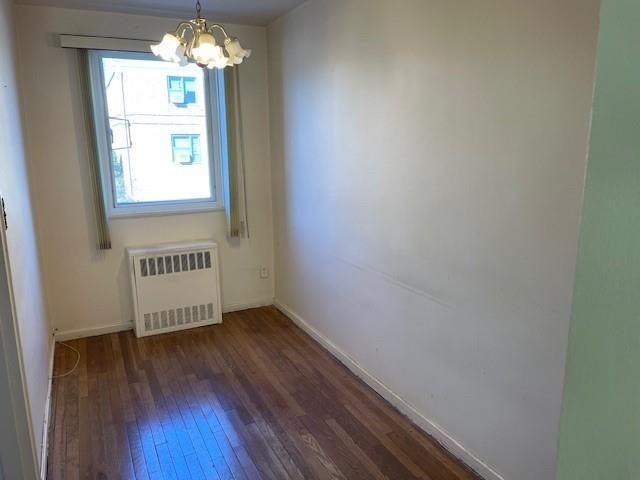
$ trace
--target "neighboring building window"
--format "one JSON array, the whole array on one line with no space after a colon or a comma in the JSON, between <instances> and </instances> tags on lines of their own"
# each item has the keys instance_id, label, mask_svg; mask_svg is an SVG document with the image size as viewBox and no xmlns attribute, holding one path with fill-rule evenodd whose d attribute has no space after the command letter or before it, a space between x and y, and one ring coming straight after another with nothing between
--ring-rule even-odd
<instances>
[{"instance_id":1,"label":"neighboring building window","mask_svg":"<svg viewBox=\"0 0 640 480\"><path fill-rule=\"evenodd\" d=\"M200 163L201 159L200 152L200 135L194 134L187 135L179 134L172 134L171 138L173 153L173 159L174 163L185 165Z\"/></svg>"},{"instance_id":2,"label":"neighboring building window","mask_svg":"<svg viewBox=\"0 0 640 480\"><path fill-rule=\"evenodd\" d=\"M184 106L191 105L196 103L196 78L192 77L172 76L168 76L167 79L169 102L177 106Z\"/></svg>"},{"instance_id":3,"label":"neighboring building window","mask_svg":"<svg viewBox=\"0 0 640 480\"><path fill-rule=\"evenodd\" d=\"M122 216L205 210L222 208L221 200L220 161L226 140L220 135L224 125L223 84L219 73L191 65L183 67L158 60L151 54L102 51L90 51L90 57L94 107L97 127L96 141L99 149L106 204L110 216ZM171 99L191 105L188 109L176 109L173 104L166 101L168 78ZM196 96L195 91L204 93Z\"/></svg>"}]
</instances>

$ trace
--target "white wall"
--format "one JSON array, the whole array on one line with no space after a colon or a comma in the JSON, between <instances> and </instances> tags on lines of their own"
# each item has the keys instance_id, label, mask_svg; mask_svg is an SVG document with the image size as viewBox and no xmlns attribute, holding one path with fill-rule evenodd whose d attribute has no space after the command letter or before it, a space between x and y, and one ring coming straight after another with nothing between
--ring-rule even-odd
<instances>
[{"instance_id":1,"label":"white wall","mask_svg":"<svg viewBox=\"0 0 640 480\"><path fill-rule=\"evenodd\" d=\"M95 249L94 222L77 95L78 89L73 51L56 48L54 33L66 33L109 36L158 40L164 32L175 28L178 20L143 16L17 5L16 10L23 62L21 66L21 80L24 91L28 157L34 173L33 180L36 207L39 214L38 231L42 246L46 287L53 326L65 332L126 324L133 318L129 283L124 255L124 247L196 239L213 238L219 242L221 249L222 294L225 307L254 302L269 302L273 295L273 281L259 279L259 266L271 266L273 261L266 69L266 30L261 27L230 26L230 31L238 36L255 54L242 68L241 87L245 141L249 219L252 238L231 245L225 237L224 216L222 212L128 219L113 219L111 227L114 250L100 254Z\"/></svg>"},{"instance_id":2,"label":"white wall","mask_svg":"<svg viewBox=\"0 0 640 480\"><path fill-rule=\"evenodd\" d=\"M18 99L14 34L11 3L7 0L1 0L0 6L0 111L0 193L5 199L8 217L7 244L15 318L19 345L22 352L22 360L35 446L39 458L48 385L48 372L51 343L50 328L46 316L30 194L27 165L24 154L20 107Z\"/></svg>"},{"instance_id":3,"label":"white wall","mask_svg":"<svg viewBox=\"0 0 640 480\"><path fill-rule=\"evenodd\" d=\"M418 411L423 426L434 422L455 452L492 479L547 480L553 477L592 92L599 1L595 0L485 1L385 0L311 0L269 27L269 47L277 299Z\"/></svg>"}]
</instances>

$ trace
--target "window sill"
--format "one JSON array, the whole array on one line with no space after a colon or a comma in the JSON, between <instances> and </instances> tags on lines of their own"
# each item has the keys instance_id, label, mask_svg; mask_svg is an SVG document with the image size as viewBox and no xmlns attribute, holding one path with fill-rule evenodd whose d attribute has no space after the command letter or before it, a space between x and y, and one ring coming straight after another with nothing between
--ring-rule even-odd
<instances>
[{"instance_id":1,"label":"window sill","mask_svg":"<svg viewBox=\"0 0 640 480\"><path fill-rule=\"evenodd\" d=\"M195 207L176 210L158 210L154 211L146 210L113 211L109 213L109 220L127 219L149 217L159 217L179 215L192 214L219 212L224 212L224 207L220 206L209 206L207 207Z\"/></svg>"}]
</instances>

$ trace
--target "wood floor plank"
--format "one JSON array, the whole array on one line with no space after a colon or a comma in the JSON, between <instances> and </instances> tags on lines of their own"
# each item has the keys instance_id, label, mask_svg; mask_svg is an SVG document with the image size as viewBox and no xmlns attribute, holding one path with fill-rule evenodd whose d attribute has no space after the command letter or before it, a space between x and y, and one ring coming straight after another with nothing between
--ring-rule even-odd
<instances>
[{"instance_id":1,"label":"wood floor plank","mask_svg":"<svg viewBox=\"0 0 640 480\"><path fill-rule=\"evenodd\" d=\"M211 429L203 411L197 389L193 387L197 385L198 379L190 377L189 390L187 394L187 400L194 420L197 428L197 432L201 438L205 450L220 480L233 480L233 475L225 460L219 445Z\"/></svg>"},{"instance_id":2,"label":"wood floor plank","mask_svg":"<svg viewBox=\"0 0 640 480\"><path fill-rule=\"evenodd\" d=\"M280 404L281 409L284 404L267 393L268 390L273 394L274 390L269 390L270 384L263 382L261 376L257 376L258 365L249 365L250 359L235 347L238 356L232 367L232 373L241 392L241 396L245 405L250 405L250 410L259 433L267 443L286 471L289 478L302 480L305 478L300 469L299 464L305 464L299 461L297 462L292 458L297 452L290 448L285 448L283 441L288 444L287 438L276 435L273 430L280 430L276 422L269 422L265 418L273 419L272 412L274 402ZM251 379L246 377L251 374Z\"/></svg>"},{"instance_id":3,"label":"wood floor plank","mask_svg":"<svg viewBox=\"0 0 640 480\"><path fill-rule=\"evenodd\" d=\"M48 476L52 479L59 479L64 478L64 467L66 460L66 440L64 439L65 413L65 391L66 383L55 378L52 390L53 399L52 408L52 425L49 437L50 445L58 445L58 448L51 450L48 466ZM56 350L54 360L55 362L54 375L60 375L64 373L68 367L68 363L66 359L66 351L64 347Z\"/></svg>"},{"instance_id":4,"label":"wood floor plank","mask_svg":"<svg viewBox=\"0 0 640 480\"><path fill-rule=\"evenodd\" d=\"M194 390L200 402L200 407L205 421L210 429L226 465L231 473L233 478L239 480L245 480L249 477L242 465L220 423L214 409L215 407L212 403L207 381L199 381L194 386ZM252 471L256 470L253 466Z\"/></svg>"},{"instance_id":5,"label":"wood floor plank","mask_svg":"<svg viewBox=\"0 0 640 480\"><path fill-rule=\"evenodd\" d=\"M226 314L222 325L138 339L130 331L70 342L82 354L77 368L71 375L53 380L47 475L50 480L92 479L111 480L199 479L214 480L470 480L478 478L350 372L345 367L273 307ZM62 345L55 346L55 372L60 374L74 365L76 354Z\"/></svg>"},{"instance_id":6,"label":"wood floor plank","mask_svg":"<svg viewBox=\"0 0 640 480\"><path fill-rule=\"evenodd\" d=\"M328 419L326 423L333 430L337 437L341 440L343 445L357 458L359 459L370 476L369 478L373 478L377 480L392 480L382 473L374 461L367 456L357 444L340 426L334 419Z\"/></svg>"},{"instance_id":7,"label":"wood floor plank","mask_svg":"<svg viewBox=\"0 0 640 480\"><path fill-rule=\"evenodd\" d=\"M350 480L367 480L369 476L367 471L356 456L352 455L350 451L344 448L341 441L336 442L335 434L326 424L324 420L312 415L304 415L300 420L305 426L314 436L322 448L329 455L336 465L339 470Z\"/></svg>"},{"instance_id":8,"label":"wood floor plank","mask_svg":"<svg viewBox=\"0 0 640 480\"><path fill-rule=\"evenodd\" d=\"M129 446L136 480L148 480L149 476L146 465L146 462L143 451L137 424L136 422L131 422L126 425L127 436L129 441Z\"/></svg>"},{"instance_id":9,"label":"wood floor plank","mask_svg":"<svg viewBox=\"0 0 640 480\"><path fill-rule=\"evenodd\" d=\"M74 377L67 382L65 396L65 424L64 426L66 433L65 473L64 478L70 480L77 480L80 476L79 453L80 442L79 441L79 403L80 401L78 377Z\"/></svg>"}]
</instances>

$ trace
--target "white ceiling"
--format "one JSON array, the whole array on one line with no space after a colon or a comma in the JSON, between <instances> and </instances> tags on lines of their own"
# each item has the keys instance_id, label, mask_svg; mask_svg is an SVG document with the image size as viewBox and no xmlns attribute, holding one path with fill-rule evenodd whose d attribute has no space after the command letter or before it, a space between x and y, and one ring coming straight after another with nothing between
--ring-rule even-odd
<instances>
[{"instance_id":1,"label":"white ceiling","mask_svg":"<svg viewBox=\"0 0 640 480\"><path fill-rule=\"evenodd\" d=\"M187 18L193 18L195 14L195 0L52 0L13 0L18 4L36 5L119 12L160 16ZM306 0L201 0L203 17L210 20L259 25L265 25L304 2Z\"/></svg>"}]
</instances>

